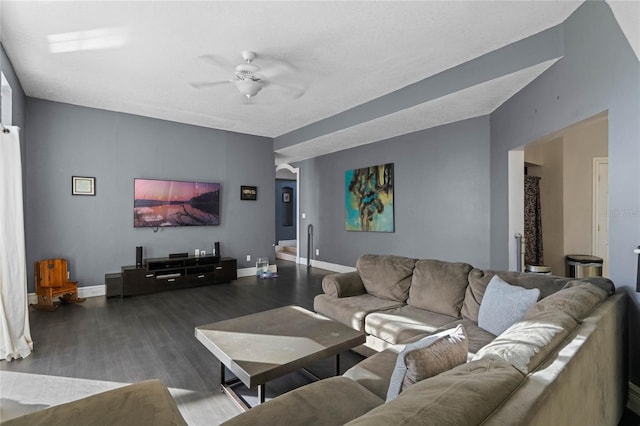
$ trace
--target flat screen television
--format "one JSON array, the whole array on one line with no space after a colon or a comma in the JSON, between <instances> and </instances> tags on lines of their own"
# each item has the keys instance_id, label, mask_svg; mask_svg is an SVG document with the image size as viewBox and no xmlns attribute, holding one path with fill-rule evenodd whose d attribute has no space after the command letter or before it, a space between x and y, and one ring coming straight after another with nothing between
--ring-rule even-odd
<instances>
[{"instance_id":1,"label":"flat screen television","mask_svg":"<svg viewBox=\"0 0 640 426\"><path fill-rule=\"evenodd\" d=\"M194 181L182 181L134 178L134 227L165 227L188 226L208 226L219 225L220 221L219 212L220 184Z\"/></svg>"}]
</instances>

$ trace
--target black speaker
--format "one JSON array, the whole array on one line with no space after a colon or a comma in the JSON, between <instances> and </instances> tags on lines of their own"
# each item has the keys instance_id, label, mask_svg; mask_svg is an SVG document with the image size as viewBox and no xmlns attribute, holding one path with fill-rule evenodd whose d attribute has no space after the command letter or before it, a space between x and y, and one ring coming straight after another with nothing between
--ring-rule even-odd
<instances>
[{"instance_id":1,"label":"black speaker","mask_svg":"<svg viewBox=\"0 0 640 426\"><path fill-rule=\"evenodd\" d=\"M136 268L142 268L142 261L143 253L142 255L143 247L141 246L137 246L136 249Z\"/></svg>"},{"instance_id":2,"label":"black speaker","mask_svg":"<svg viewBox=\"0 0 640 426\"><path fill-rule=\"evenodd\" d=\"M213 254L216 256L221 257L220 248L220 244L219 242L215 242L215 252Z\"/></svg>"}]
</instances>

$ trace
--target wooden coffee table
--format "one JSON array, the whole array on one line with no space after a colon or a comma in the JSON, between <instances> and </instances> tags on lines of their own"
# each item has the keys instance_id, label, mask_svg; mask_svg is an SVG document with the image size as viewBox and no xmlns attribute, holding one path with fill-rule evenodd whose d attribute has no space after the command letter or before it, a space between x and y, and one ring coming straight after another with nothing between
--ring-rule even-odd
<instances>
[{"instance_id":1,"label":"wooden coffee table","mask_svg":"<svg viewBox=\"0 0 640 426\"><path fill-rule=\"evenodd\" d=\"M365 334L350 328L338 322L300 307L291 305L271 310L195 327L195 337L220 360L221 389L246 409L251 408L231 387L240 381L249 388L258 387L258 401L263 404L265 397L265 384L269 381L283 376L294 371L302 370L312 362L332 356L336 356L336 375L340 375L339 364L339 354L365 342ZM225 376L225 366L236 376L237 380L226 381Z\"/></svg>"}]
</instances>

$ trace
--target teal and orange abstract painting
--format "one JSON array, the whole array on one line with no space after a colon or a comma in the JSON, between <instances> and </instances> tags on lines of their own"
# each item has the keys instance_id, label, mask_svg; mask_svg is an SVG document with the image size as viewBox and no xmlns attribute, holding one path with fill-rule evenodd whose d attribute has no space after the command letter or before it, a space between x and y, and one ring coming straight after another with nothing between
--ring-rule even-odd
<instances>
[{"instance_id":1,"label":"teal and orange abstract painting","mask_svg":"<svg viewBox=\"0 0 640 426\"><path fill-rule=\"evenodd\" d=\"M351 231L380 232L394 232L394 163L380 165L345 171L345 190L346 230Z\"/></svg>"}]
</instances>

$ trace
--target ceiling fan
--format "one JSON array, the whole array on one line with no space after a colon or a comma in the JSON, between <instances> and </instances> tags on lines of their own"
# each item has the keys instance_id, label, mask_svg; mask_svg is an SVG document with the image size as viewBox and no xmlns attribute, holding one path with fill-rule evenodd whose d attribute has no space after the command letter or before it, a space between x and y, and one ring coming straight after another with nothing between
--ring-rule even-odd
<instances>
[{"instance_id":1,"label":"ceiling fan","mask_svg":"<svg viewBox=\"0 0 640 426\"><path fill-rule=\"evenodd\" d=\"M305 87L293 85L287 85L274 81L273 78L288 71L293 71L293 67L284 61L273 58L259 56L254 51L246 50L241 53L244 62L236 66L231 79L211 82L194 82L190 83L193 88L206 88L229 84L233 84L240 93L248 99L250 99L258 94L263 88L274 85L285 89L291 97L297 98L303 95L305 91ZM216 56L212 55L203 55L201 58L205 59L222 68L226 69L231 68L227 63ZM253 62L256 58L263 59L269 59L277 64L264 70Z\"/></svg>"}]
</instances>

